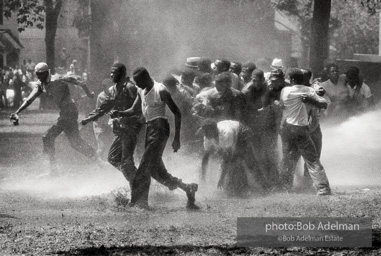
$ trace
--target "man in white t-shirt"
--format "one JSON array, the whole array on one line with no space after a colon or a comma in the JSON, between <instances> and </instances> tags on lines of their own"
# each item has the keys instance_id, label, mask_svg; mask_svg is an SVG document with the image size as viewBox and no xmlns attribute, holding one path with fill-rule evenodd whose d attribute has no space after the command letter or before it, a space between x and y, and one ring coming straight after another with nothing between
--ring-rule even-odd
<instances>
[{"instance_id":1,"label":"man in white t-shirt","mask_svg":"<svg viewBox=\"0 0 381 256\"><path fill-rule=\"evenodd\" d=\"M291 69L289 74L291 85L282 89L280 99L283 106L283 123L281 133L283 156L282 164L281 181L287 190L291 189L295 170L300 155L302 155L317 191L319 195L327 195L331 194L331 190L329 184L324 168L320 162L319 155L309 133L309 117L306 103L315 105L318 107L327 107L327 103L322 98L318 96L313 88L303 85L304 77L302 70L298 69Z\"/></svg>"},{"instance_id":2,"label":"man in white t-shirt","mask_svg":"<svg viewBox=\"0 0 381 256\"><path fill-rule=\"evenodd\" d=\"M263 174L256 161L254 156L255 152L251 140L253 134L249 127L246 126L237 121L231 120L226 120L217 122L213 119L209 118L204 120L201 128L204 135L204 149L206 158L203 159L202 166L203 175L205 176L209 154L216 153L222 158L221 167L221 173L217 187L221 189L224 188L232 195L241 195L251 189L253 185L259 188L261 192L268 188L268 185Z\"/></svg>"},{"instance_id":3,"label":"man in white t-shirt","mask_svg":"<svg viewBox=\"0 0 381 256\"><path fill-rule=\"evenodd\" d=\"M121 116L127 117L142 113L146 122L146 133L145 150L132 185L131 196L131 206L136 206L142 208L148 208L148 200L151 177L171 190L179 188L185 191L188 199L186 209L196 210L201 208L195 204L195 194L198 189L198 184L193 183L187 184L181 180L171 175L166 168L162 159L163 153L170 134L170 128L165 111L167 106L174 115L175 121L175 133L172 145L174 152L177 152L180 148L181 113L177 106L174 102L169 92L164 85L153 80L145 67L139 67L134 70L133 74L133 78L138 88L138 94L131 108L121 111L116 110L111 113L111 118Z\"/></svg>"}]
</instances>

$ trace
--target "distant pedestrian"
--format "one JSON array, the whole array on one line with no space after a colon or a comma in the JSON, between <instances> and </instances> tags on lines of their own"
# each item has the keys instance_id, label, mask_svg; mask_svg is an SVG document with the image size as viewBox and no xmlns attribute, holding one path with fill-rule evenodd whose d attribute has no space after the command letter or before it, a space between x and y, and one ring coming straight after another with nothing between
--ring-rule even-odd
<instances>
[{"instance_id":1,"label":"distant pedestrian","mask_svg":"<svg viewBox=\"0 0 381 256\"><path fill-rule=\"evenodd\" d=\"M68 66L68 63L69 55L66 48L62 48L61 52L59 54L59 66L65 70L67 70Z\"/></svg>"},{"instance_id":2,"label":"distant pedestrian","mask_svg":"<svg viewBox=\"0 0 381 256\"><path fill-rule=\"evenodd\" d=\"M35 78L34 73L34 69L36 64L34 62L33 63L31 59L28 59L28 61L25 66L26 66L27 75L28 75L30 80L33 81L34 81Z\"/></svg>"},{"instance_id":3,"label":"distant pedestrian","mask_svg":"<svg viewBox=\"0 0 381 256\"><path fill-rule=\"evenodd\" d=\"M4 79L4 71L2 70L0 70L0 107L1 109L8 108L8 101L6 93L8 88L8 85Z\"/></svg>"},{"instance_id":4,"label":"distant pedestrian","mask_svg":"<svg viewBox=\"0 0 381 256\"><path fill-rule=\"evenodd\" d=\"M79 73L78 67L78 63L76 59L74 59L70 65L69 68L69 72L67 72L71 75L78 75Z\"/></svg>"}]
</instances>

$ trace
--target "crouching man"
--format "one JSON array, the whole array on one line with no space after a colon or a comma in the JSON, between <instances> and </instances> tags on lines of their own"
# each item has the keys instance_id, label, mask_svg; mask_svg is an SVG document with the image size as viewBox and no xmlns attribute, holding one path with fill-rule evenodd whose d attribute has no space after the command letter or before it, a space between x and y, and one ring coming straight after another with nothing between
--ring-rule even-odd
<instances>
[{"instance_id":1,"label":"crouching man","mask_svg":"<svg viewBox=\"0 0 381 256\"><path fill-rule=\"evenodd\" d=\"M202 163L203 177L205 174L209 157L212 153L216 153L222 157L221 172L217 187L221 189L224 188L232 195L243 195L253 188L257 187L261 193L268 187L268 185L255 159L253 146L251 141L252 133L249 127L246 126L237 121L229 120L221 121L217 123L214 119L204 119L201 129L204 135L204 146L205 152Z\"/></svg>"}]
</instances>

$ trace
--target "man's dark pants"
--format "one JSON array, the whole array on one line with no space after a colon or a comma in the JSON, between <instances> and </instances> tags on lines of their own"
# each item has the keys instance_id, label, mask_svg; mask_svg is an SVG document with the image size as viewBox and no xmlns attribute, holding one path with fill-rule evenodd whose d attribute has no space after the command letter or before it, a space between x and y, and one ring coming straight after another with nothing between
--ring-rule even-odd
<instances>
[{"instance_id":1,"label":"man's dark pants","mask_svg":"<svg viewBox=\"0 0 381 256\"><path fill-rule=\"evenodd\" d=\"M110 148L108 156L108 160L110 164L111 164L121 171L126 179L130 182L130 186L131 186L136 174L137 170L134 161L134 157L133 157L137 142L137 138L141 127L139 124L139 126L133 127L125 131L119 131L115 133L116 136Z\"/></svg>"},{"instance_id":2,"label":"man's dark pants","mask_svg":"<svg viewBox=\"0 0 381 256\"><path fill-rule=\"evenodd\" d=\"M287 124L285 124L281 132L283 156L281 180L286 188L291 188L295 169L301 154L305 162L314 184L318 189L329 188L329 183L324 169L319 160L319 155L313 142L310 136L308 126L298 126Z\"/></svg>"},{"instance_id":3,"label":"man's dark pants","mask_svg":"<svg viewBox=\"0 0 381 256\"><path fill-rule=\"evenodd\" d=\"M177 189L180 180L169 174L162 159L163 154L170 132L169 124L167 120L162 118L158 118L151 121L147 122L146 133L145 150L139 166L133 183L131 195L131 203L134 204L146 206L148 203L149 190L152 177L160 183L166 186L171 190Z\"/></svg>"},{"instance_id":4,"label":"man's dark pants","mask_svg":"<svg viewBox=\"0 0 381 256\"><path fill-rule=\"evenodd\" d=\"M322 134L321 130L320 125L312 132L310 132L310 136L314 144L318 154L319 158L320 159L322 148ZM305 181L308 185L306 186L310 186L312 183L312 181L309 173L307 167L306 162L304 165L304 175Z\"/></svg>"},{"instance_id":5,"label":"man's dark pants","mask_svg":"<svg viewBox=\"0 0 381 256\"><path fill-rule=\"evenodd\" d=\"M6 94L6 89L0 89L0 108L7 108L8 106L8 100ZM0 85L1 87L1 83Z\"/></svg>"},{"instance_id":6,"label":"man's dark pants","mask_svg":"<svg viewBox=\"0 0 381 256\"><path fill-rule=\"evenodd\" d=\"M78 112L74 112L69 115L60 115L56 123L42 136L44 153L46 153L49 157L50 162L53 163L55 162L55 149L54 142L57 137L63 132L65 133L69 141L71 146L76 150L85 156L89 158L94 158L96 155L96 151L86 142L81 138L79 132L77 118L78 120Z\"/></svg>"}]
</instances>

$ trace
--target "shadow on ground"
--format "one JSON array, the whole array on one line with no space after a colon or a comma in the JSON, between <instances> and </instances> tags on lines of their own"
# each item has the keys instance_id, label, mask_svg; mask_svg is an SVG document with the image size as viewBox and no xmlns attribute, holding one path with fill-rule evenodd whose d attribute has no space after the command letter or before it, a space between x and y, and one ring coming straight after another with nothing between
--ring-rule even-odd
<instances>
[{"instance_id":1,"label":"shadow on ground","mask_svg":"<svg viewBox=\"0 0 381 256\"><path fill-rule=\"evenodd\" d=\"M67 252L62 251L54 252L59 255L180 255L254 255L281 255L285 254L290 255L336 255L342 253L345 255L352 252L356 252L356 255L380 255L381 251L381 229L372 229L372 248L302 248L298 247L288 248L243 248L232 245L208 246L193 246L189 245L167 246L156 246L152 245L140 246L131 246L113 247L107 248L103 246L99 247L93 247L82 249L74 249Z\"/></svg>"}]
</instances>

